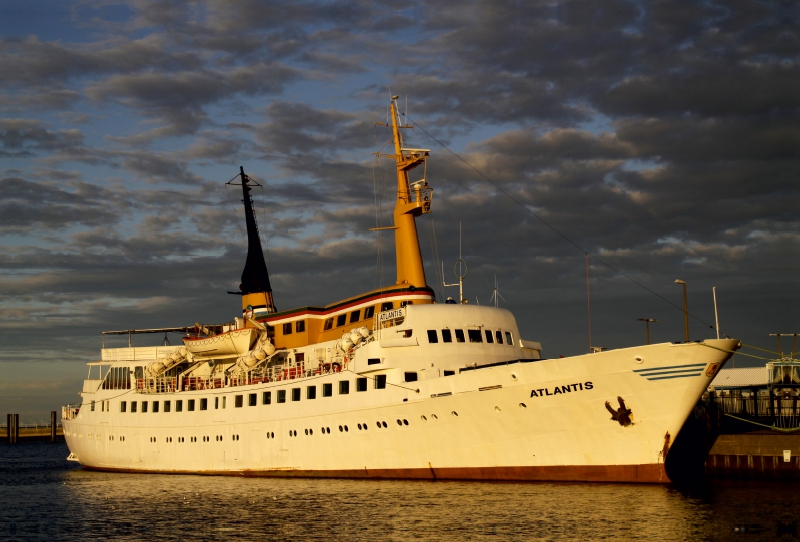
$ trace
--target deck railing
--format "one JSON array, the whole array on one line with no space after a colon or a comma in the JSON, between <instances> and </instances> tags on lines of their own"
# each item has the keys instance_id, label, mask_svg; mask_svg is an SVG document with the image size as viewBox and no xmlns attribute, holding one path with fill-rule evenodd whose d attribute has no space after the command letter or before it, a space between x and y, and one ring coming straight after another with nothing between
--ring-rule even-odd
<instances>
[{"instance_id":1,"label":"deck railing","mask_svg":"<svg viewBox=\"0 0 800 542\"><path fill-rule=\"evenodd\" d=\"M76 418L81 408L82 404L69 404L62 407L62 411L61 420L72 420Z\"/></svg>"}]
</instances>

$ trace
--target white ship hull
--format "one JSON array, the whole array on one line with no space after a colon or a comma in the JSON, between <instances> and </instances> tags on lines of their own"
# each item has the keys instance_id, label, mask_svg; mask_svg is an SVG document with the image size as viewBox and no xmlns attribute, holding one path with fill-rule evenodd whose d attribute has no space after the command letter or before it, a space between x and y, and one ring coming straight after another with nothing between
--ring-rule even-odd
<instances>
[{"instance_id":1,"label":"white ship hull","mask_svg":"<svg viewBox=\"0 0 800 542\"><path fill-rule=\"evenodd\" d=\"M85 468L110 471L278 476L520 480L572 480L632 482L668 482L663 459L690 412L718 369L738 343L733 340L709 340L704 343L662 344L617 350L569 358L518 362L374 389L371 381L367 391L356 392L352 381L360 375L348 371L309 378L221 389L145 395L123 390L98 390L91 395L95 410L88 409L89 393L75 418L63 422L68 447ZM337 382L350 379L351 393L275 404L276 391L309 386ZM208 411L163 412L164 401L190 400L208 399ZM161 401L161 413L119 413L119 401ZM612 419L605 402L619 409L618 397L623 398L633 423L625 427ZM262 392L272 392L272 404L262 405ZM224 397L226 408L214 408L215 399ZM243 395L243 406L237 409L235 395ZM247 406L252 393L257 397L257 406Z\"/></svg>"}]
</instances>

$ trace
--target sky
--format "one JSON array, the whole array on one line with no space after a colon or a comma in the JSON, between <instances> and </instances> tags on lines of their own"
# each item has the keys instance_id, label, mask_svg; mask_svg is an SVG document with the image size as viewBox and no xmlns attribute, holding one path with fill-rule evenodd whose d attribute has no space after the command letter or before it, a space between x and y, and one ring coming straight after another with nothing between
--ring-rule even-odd
<instances>
[{"instance_id":1,"label":"sky","mask_svg":"<svg viewBox=\"0 0 800 542\"><path fill-rule=\"evenodd\" d=\"M591 345L620 349L645 343L644 317L659 320L651 325L652 342L684 341L681 279L687 282L691 340L715 337L712 287L716 287L721 332L758 348L777 349L772 333L800 333L798 271L800 264L800 28L800 6L790 1L663 2L605 1L276 2L239 0L23 2L0 0L0 413L17 412L30 422L77 401L87 362L99 359L101 331L228 322L241 313L240 298L225 294L238 289L246 248L240 193L225 184L243 167L263 188L253 192L277 309L325 304L394 282L393 236L368 229L390 224L396 183L391 164L372 155L391 140L385 122L390 96L398 94L408 146L431 149L426 176L434 192L432 213L417 219L427 278L440 299L458 293L440 285L456 281L452 271L460 252L469 269L464 292L470 303L489 304L497 281L501 305L515 313L523 339L542 342L544 358L585 354ZM765 360L736 355L736 366L764 364ZM159 336L134 340L142 347L164 339ZM746 348L751 355L773 359L775 354Z\"/></svg>"}]
</instances>

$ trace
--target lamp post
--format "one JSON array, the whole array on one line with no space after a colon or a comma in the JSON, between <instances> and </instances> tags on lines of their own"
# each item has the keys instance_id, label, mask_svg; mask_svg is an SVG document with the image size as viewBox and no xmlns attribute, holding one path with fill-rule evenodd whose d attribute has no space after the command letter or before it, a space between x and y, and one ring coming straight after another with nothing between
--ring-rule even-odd
<instances>
[{"instance_id":1,"label":"lamp post","mask_svg":"<svg viewBox=\"0 0 800 542\"><path fill-rule=\"evenodd\" d=\"M645 322L646 326L646 344L650 346L650 338L649 323L651 322L655 322L659 321L655 319L643 318L639 318L638 321L642 321Z\"/></svg>"},{"instance_id":2,"label":"lamp post","mask_svg":"<svg viewBox=\"0 0 800 542\"><path fill-rule=\"evenodd\" d=\"M683 289L683 296L684 318L685 337L685 341L687 344L690 340L689 335L688 310L686 288L686 282L677 278L675 281L676 284L681 284Z\"/></svg>"}]
</instances>

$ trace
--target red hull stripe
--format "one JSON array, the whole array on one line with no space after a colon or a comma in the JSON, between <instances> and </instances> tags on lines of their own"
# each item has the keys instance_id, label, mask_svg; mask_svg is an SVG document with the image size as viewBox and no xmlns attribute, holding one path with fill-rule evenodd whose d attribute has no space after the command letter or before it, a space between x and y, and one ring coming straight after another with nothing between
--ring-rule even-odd
<instances>
[{"instance_id":1,"label":"red hull stripe","mask_svg":"<svg viewBox=\"0 0 800 542\"><path fill-rule=\"evenodd\" d=\"M662 464L657 464L589 466L466 467L460 468L394 469L332 470L311 470L289 469L230 471L163 471L84 466L84 469L113 472L239 476L254 477L338 478L444 480L524 481L614 482L625 483L670 483Z\"/></svg>"}]
</instances>

